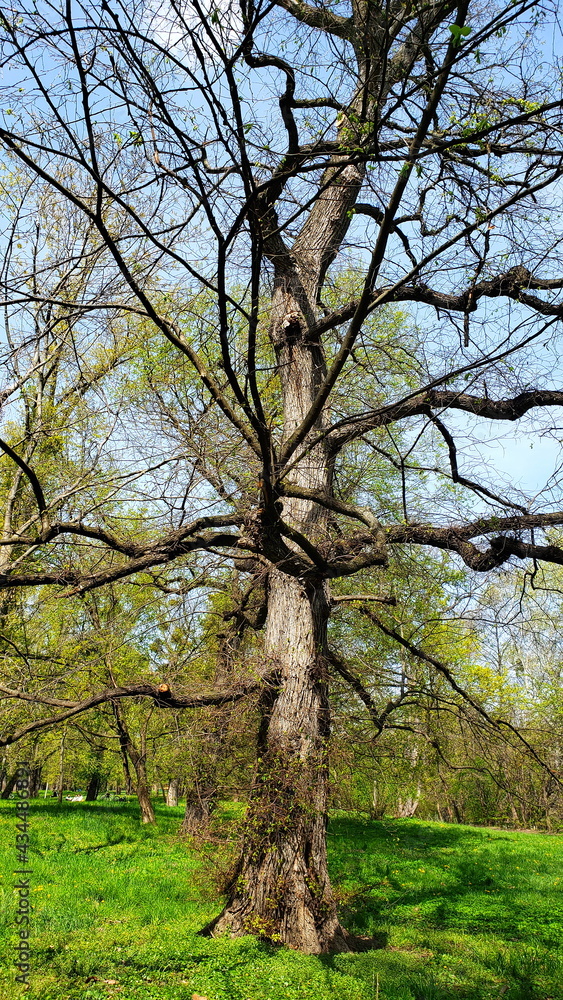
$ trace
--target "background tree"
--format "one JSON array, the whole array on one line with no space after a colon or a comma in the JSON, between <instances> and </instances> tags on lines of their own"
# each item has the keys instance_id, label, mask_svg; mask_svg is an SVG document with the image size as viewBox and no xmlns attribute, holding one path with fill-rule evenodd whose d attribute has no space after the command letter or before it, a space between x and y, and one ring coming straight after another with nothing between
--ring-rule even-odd
<instances>
[{"instance_id":1,"label":"background tree","mask_svg":"<svg viewBox=\"0 0 563 1000\"><path fill-rule=\"evenodd\" d=\"M74 318L77 363L113 326L140 316L157 331L150 343L173 345L178 383L198 386L183 397L182 429L209 432L204 461L192 450L163 454L159 425L135 422L130 408L113 424L106 417L103 450L113 477L105 497L89 488L101 462L91 463L80 490L65 502L24 448L4 442L5 463L21 477L22 504L4 535L3 589L56 587L69 597L175 563L175 572L212 574L230 561L242 572L267 572L268 592L261 669L242 674L237 691L162 698L153 684L138 684L136 691L176 707L237 698L264 678L257 769L243 849L225 910L210 930L251 931L313 953L348 947L327 873L325 835L328 790L330 581L386 566L396 546L425 546L451 553L476 573L493 571L511 559L563 562L563 551L550 532L563 521L558 503L521 497L476 468L466 470L456 445L456 412L486 422L521 420L531 410L549 425L549 410L563 403L550 355L561 313L560 233L550 207L563 170L559 139L561 83L532 45L549 24L550 5L519 2L482 8L466 2L312 4L283 0L206 8L194 0L187 5L47 3L3 11L5 116L0 139L11 161L57 193L87 230L87 243L71 253L89 266L80 314L68 292L36 279L57 269L46 244L23 271L7 258L3 282L8 313L20 323L8 347L11 358L28 352L30 303ZM367 317L399 301L416 308L420 337L404 339L404 372L388 378L388 346L365 335ZM379 490L383 457L401 502L389 505ZM352 496L339 482L349 454L359 454ZM452 670L423 649L425 662L459 689ZM428 469L428 440L442 439L444 461ZM399 633L380 620L376 628L420 659ZM357 288L337 287L338 270L354 268ZM139 367L133 362L125 375L130 400ZM24 387L16 379L13 406L23 406ZM474 704L473 709L496 733L499 725ZM31 229L18 218L10 242ZM65 710L86 711L89 699Z\"/></svg>"}]
</instances>

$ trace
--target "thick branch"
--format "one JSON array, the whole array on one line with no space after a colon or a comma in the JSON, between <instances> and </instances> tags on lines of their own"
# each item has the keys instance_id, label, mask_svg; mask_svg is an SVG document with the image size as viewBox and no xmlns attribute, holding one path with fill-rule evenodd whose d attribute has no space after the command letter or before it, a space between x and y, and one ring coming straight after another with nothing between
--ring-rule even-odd
<instances>
[{"instance_id":1,"label":"thick branch","mask_svg":"<svg viewBox=\"0 0 563 1000\"><path fill-rule=\"evenodd\" d=\"M72 534L102 542L109 552L116 552L130 557L126 562L116 565L109 565L95 573L79 573L73 570L62 569L57 572L15 574L8 572L0 574L0 590L15 587L42 585L65 585L72 588L65 596L82 593L105 584L171 561L192 551L219 548L235 549L240 542L239 536L223 532L203 533L208 529L240 525L244 519L231 516L218 516L197 518L188 525L152 542L142 543L129 542L101 529L85 525L81 522L60 523L52 526L44 538L25 538L16 535L8 541L12 544L25 544L35 546L52 540L60 535Z\"/></svg>"},{"instance_id":2,"label":"thick branch","mask_svg":"<svg viewBox=\"0 0 563 1000\"><path fill-rule=\"evenodd\" d=\"M465 526L455 525L444 527L416 524L397 526L387 529L387 539L390 544L417 544L426 545L458 553L468 567L479 572L484 572L500 566L512 556L522 559L532 558L563 565L563 548L553 545L539 545L534 542L524 542L519 536L522 532L563 525L563 511L546 514L519 514L502 517L481 518ZM488 548L484 551L470 540L494 533L500 533L491 538Z\"/></svg>"},{"instance_id":3,"label":"thick branch","mask_svg":"<svg viewBox=\"0 0 563 1000\"><path fill-rule=\"evenodd\" d=\"M459 293L445 293L431 288L423 283L407 284L391 289L382 288L374 289L370 296L372 308L380 304L383 299L387 302L417 302L427 304L446 312L471 312L476 310L480 299L486 297L492 298L503 296L526 304L543 315L558 317L563 316L563 303L550 303L530 294L530 290L557 290L563 288L563 279L543 279L533 276L529 270L522 266L516 266L493 278L479 283L466 289ZM345 305L324 317L311 331L311 335L319 336L323 333L336 327L352 318L358 308L359 300L351 300ZM367 214L367 209L379 221L382 214L376 207L371 211L371 206L361 206L362 210Z\"/></svg>"},{"instance_id":4,"label":"thick branch","mask_svg":"<svg viewBox=\"0 0 563 1000\"><path fill-rule=\"evenodd\" d=\"M298 20L310 27L318 28L340 38L347 39L351 37L353 25L351 18L346 18L332 12L326 8L317 8L299 0L275 0L276 5L284 9Z\"/></svg>"},{"instance_id":5,"label":"thick branch","mask_svg":"<svg viewBox=\"0 0 563 1000\"><path fill-rule=\"evenodd\" d=\"M31 733L56 725L102 704L118 699L137 697L148 697L153 699L159 707L177 709L194 708L231 703L239 700L248 694L259 689L269 679L266 677L258 679L250 679L226 688L217 688L209 692L176 696L171 694L168 689L164 691L165 685L159 687L148 684L139 684L107 689L80 702L61 701L14 690L0 686L0 694L4 697L64 707L65 711L31 723L6 736L0 737L0 746L11 745Z\"/></svg>"},{"instance_id":6,"label":"thick branch","mask_svg":"<svg viewBox=\"0 0 563 1000\"><path fill-rule=\"evenodd\" d=\"M28 479L32 488L37 504L41 520L42 529L46 530L48 525L47 518L47 507L45 499L38 477L32 468L4 441L0 438L0 448L20 469Z\"/></svg>"},{"instance_id":7,"label":"thick branch","mask_svg":"<svg viewBox=\"0 0 563 1000\"><path fill-rule=\"evenodd\" d=\"M343 420L328 433L331 446L336 453L347 442L356 439L371 430L389 425L408 418L418 416L429 416L432 410L460 410L490 420L516 421L532 409L544 407L563 406L563 390L535 389L525 391L515 396L496 400L486 396L479 396L455 390L430 389L413 395L376 410Z\"/></svg>"}]
</instances>

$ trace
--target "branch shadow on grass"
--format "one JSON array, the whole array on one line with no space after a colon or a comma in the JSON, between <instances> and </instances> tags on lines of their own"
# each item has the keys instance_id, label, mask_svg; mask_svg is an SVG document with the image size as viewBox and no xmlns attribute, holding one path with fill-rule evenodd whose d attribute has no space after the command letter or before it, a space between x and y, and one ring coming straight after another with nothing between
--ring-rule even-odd
<instances>
[{"instance_id":1,"label":"branch shadow on grass","mask_svg":"<svg viewBox=\"0 0 563 1000\"><path fill-rule=\"evenodd\" d=\"M523 865L520 835L484 828L432 825L410 820L369 821L361 818L337 817L330 822L329 833L331 876L335 885L341 887L340 918L353 934L361 936L382 932L391 925L400 927L414 924L429 930L452 930L473 934L494 933L496 938L507 942L524 941L529 935L522 925L523 913L514 900L528 890L528 872ZM535 921L529 932L547 948L555 944L552 927L537 927ZM545 894L540 894L537 902L549 912Z\"/></svg>"}]
</instances>

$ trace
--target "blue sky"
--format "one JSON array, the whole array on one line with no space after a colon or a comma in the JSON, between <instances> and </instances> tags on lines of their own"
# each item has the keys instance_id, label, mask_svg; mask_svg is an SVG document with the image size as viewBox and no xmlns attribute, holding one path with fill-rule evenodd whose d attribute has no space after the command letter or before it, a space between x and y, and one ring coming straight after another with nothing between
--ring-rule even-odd
<instances>
[{"instance_id":1,"label":"blue sky","mask_svg":"<svg viewBox=\"0 0 563 1000\"><path fill-rule=\"evenodd\" d=\"M543 431L538 425L536 416L529 414L516 423L485 421L471 418L464 414L448 414L448 426L455 432L460 473L486 483L494 490L506 494L509 486L523 492L532 504L532 509L561 507L563 474L559 469L563 462L563 408L556 408L549 411L551 431Z\"/></svg>"}]
</instances>

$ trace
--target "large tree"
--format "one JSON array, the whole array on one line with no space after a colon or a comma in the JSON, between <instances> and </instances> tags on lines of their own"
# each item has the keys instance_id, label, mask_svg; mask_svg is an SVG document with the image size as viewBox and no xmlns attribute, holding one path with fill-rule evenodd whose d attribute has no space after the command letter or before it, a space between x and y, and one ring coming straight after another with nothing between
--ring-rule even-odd
<instances>
[{"instance_id":1,"label":"large tree","mask_svg":"<svg viewBox=\"0 0 563 1000\"><path fill-rule=\"evenodd\" d=\"M33 183L50 185L88 234L82 243L69 228L67 267L89 271L79 310L67 282L53 283L50 241L33 245L34 217L23 209L16 219L2 277L11 330L7 351L27 372L9 387L15 398L43 372L50 356L30 357L30 315L57 315L48 337L62 337L71 322L77 372L107 323L144 328L148 363L131 354L128 416L106 426L109 455L135 471L136 495L145 494L137 535L126 485L103 496L83 486L69 498L40 481L26 437L2 445L27 502L11 506L3 537L2 589L52 587L74 594L170 565L208 576L221 561L268 582L261 676L268 678L261 700L258 773L249 813L244 850L215 931L253 932L313 953L350 946L339 921L326 863L327 766L330 581L384 567L393 546L426 546L450 552L479 574L512 560L563 562L563 549L549 533L563 522L557 502L527 500L477 467L467 470L456 446L456 431L525 418L532 410L546 425L563 399L549 361L563 307L560 231L552 203L559 198L563 161L560 143L561 79L546 57L552 28L549 4L344 0L202 3L43 2L31 8L16 1L2 12L4 109L0 138L8 159ZM419 329L392 347L370 320L398 302L409 303ZM134 421L135 381L143 397L151 386L150 369L169 362L174 352L167 393L154 383L159 419ZM443 461L428 463L430 437L442 443ZM128 514L123 526L115 511L116 495ZM399 492L380 487L384 470ZM183 448L170 447L172 425Z\"/></svg>"}]
</instances>

